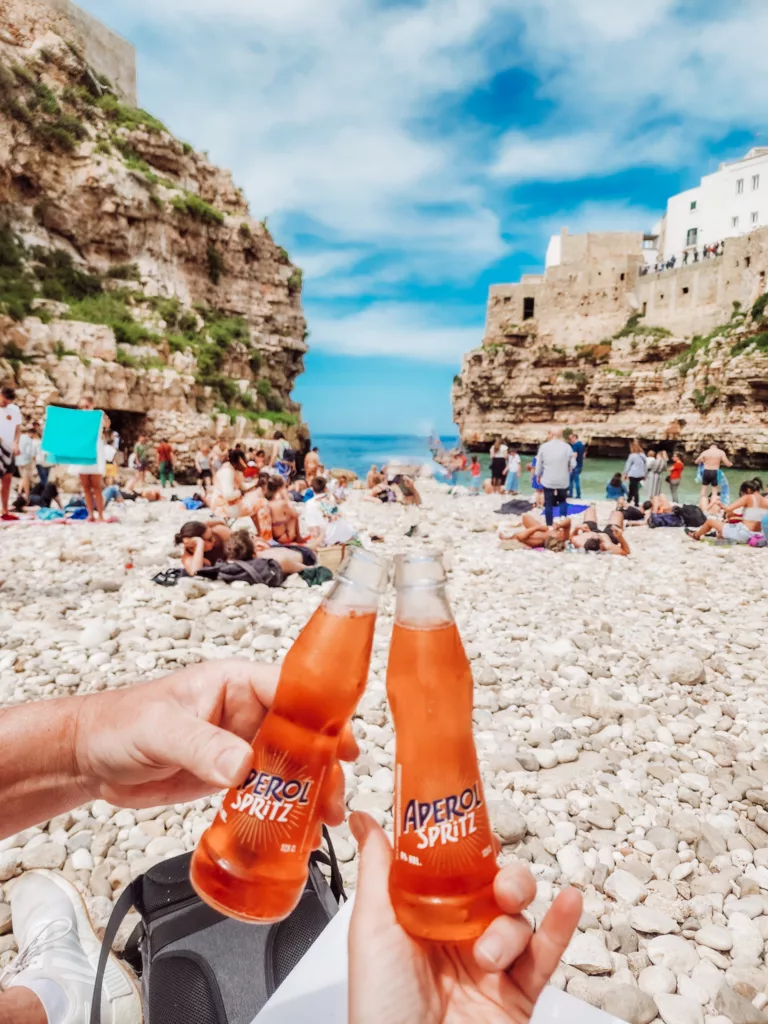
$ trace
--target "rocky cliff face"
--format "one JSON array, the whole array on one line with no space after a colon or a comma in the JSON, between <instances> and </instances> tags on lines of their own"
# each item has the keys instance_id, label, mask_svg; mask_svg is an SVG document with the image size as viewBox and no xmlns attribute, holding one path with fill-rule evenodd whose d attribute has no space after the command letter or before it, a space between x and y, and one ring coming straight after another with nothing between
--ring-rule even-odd
<instances>
[{"instance_id":1,"label":"rocky cliff face","mask_svg":"<svg viewBox=\"0 0 768 1024\"><path fill-rule=\"evenodd\" d=\"M261 436L278 426L300 432L300 409L290 398L292 384L303 368L306 328L301 306L301 274L263 224L251 219L244 196L226 173L174 137L150 114L125 105L63 35L58 13L46 21L46 5L30 3L28 20L17 3L13 11L18 23L0 37L0 379L18 386L20 400L30 414L40 414L48 401L74 405L86 393L128 434L169 435L184 449L235 421L241 434Z\"/></svg>"},{"instance_id":2,"label":"rocky cliff face","mask_svg":"<svg viewBox=\"0 0 768 1024\"><path fill-rule=\"evenodd\" d=\"M612 337L592 345L569 345L567 334L544 341L521 326L486 338L482 347L467 354L453 388L454 414L464 440L472 446L484 448L497 437L505 437L529 450L545 439L550 424L558 423L576 428L594 455L625 456L628 438L638 437L648 444L662 443L692 454L707 438L716 437L742 465L768 466L768 325L764 321L767 296L761 297L749 313L735 311L730 321L703 337L675 337L663 328L646 327L638 315Z\"/></svg>"}]
</instances>

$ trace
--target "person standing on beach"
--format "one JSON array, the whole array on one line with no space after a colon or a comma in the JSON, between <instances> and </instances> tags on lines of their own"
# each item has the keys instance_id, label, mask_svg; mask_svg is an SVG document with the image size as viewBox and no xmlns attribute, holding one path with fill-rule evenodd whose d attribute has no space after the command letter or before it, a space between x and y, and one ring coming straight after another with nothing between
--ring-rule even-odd
<instances>
[{"instance_id":1,"label":"person standing on beach","mask_svg":"<svg viewBox=\"0 0 768 1024\"><path fill-rule=\"evenodd\" d=\"M630 453L624 466L624 480L628 481L629 501L635 505L639 505L639 494L640 486L646 475L647 469L647 459L638 439L633 439L630 445Z\"/></svg>"},{"instance_id":2,"label":"person standing on beach","mask_svg":"<svg viewBox=\"0 0 768 1024\"><path fill-rule=\"evenodd\" d=\"M20 477L19 494L28 499L30 495L33 481L33 477L37 470L37 464L39 460L40 446L40 437L38 424L31 424L28 428L22 431L19 438L19 453L16 459L16 464L19 470Z\"/></svg>"},{"instance_id":3,"label":"person standing on beach","mask_svg":"<svg viewBox=\"0 0 768 1024\"><path fill-rule=\"evenodd\" d=\"M679 504L679 489L684 468L684 463L679 452L674 452L667 481L669 483L673 503Z\"/></svg>"},{"instance_id":4,"label":"person standing on beach","mask_svg":"<svg viewBox=\"0 0 768 1024\"><path fill-rule=\"evenodd\" d=\"M507 493L518 494L520 489L520 483L521 463L520 454L511 446L508 453L507 466L507 472L505 484L505 489Z\"/></svg>"},{"instance_id":5,"label":"person standing on beach","mask_svg":"<svg viewBox=\"0 0 768 1024\"><path fill-rule=\"evenodd\" d=\"M696 463L702 467L700 498L700 506L704 508L710 493L715 497L720 497L719 473L722 467L732 467L732 463L724 451L713 442L696 458Z\"/></svg>"},{"instance_id":6,"label":"person standing on beach","mask_svg":"<svg viewBox=\"0 0 768 1024\"><path fill-rule=\"evenodd\" d=\"M101 410L101 422L96 445L96 462L85 465L70 466L70 472L79 476L81 486L88 513L88 522L104 521L103 479L106 467L106 447L104 441L104 431L110 429L109 417ZM84 411L94 411L94 404L92 398L85 398L79 403L79 408Z\"/></svg>"},{"instance_id":7,"label":"person standing on beach","mask_svg":"<svg viewBox=\"0 0 768 1024\"><path fill-rule=\"evenodd\" d=\"M507 449L498 438L492 446L490 451L491 487L493 493L500 493L503 489L506 472Z\"/></svg>"},{"instance_id":8,"label":"person standing on beach","mask_svg":"<svg viewBox=\"0 0 768 1024\"><path fill-rule=\"evenodd\" d=\"M472 456L470 469L471 481L471 488L474 493L479 493L480 489L481 468L477 456Z\"/></svg>"},{"instance_id":9,"label":"person standing on beach","mask_svg":"<svg viewBox=\"0 0 768 1024\"><path fill-rule=\"evenodd\" d=\"M647 454L646 467L646 498L650 499L658 495L661 491L662 471L664 467L664 461L653 450L649 450Z\"/></svg>"},{"instance_id":10,"label":"person standing on beach","mask_svg":"<svg viewBox=\"0 0 768 1024\"><path fill-rule=\"evenodd\" d=\"M142 435L134 446L133 453L135 457L135 468L134 475L126 488L130 491L140 491L145 485L145 478L148 467L148 457L147 438Z\"/></svg>"},{"instance_id":11,"label":"person standing on beach","mask_svg":"<svg viewBox=\"0 0 768 1024\"><path fill-rule=\"evenodd\" d=\"M22 418L20 409L15 403L15 393L13 388L3 388L0 394L0 474L2 501L2 515L6 517L9 513L9 500L15 459L19 452Z\"/></svg>"},{"instance_id":12,"label":"person standing on beach","mask_svg":"<svg viewBox=\"0 0 768 1024\"><path fill-rule=\"evenodd\" d=\"M158 462L158 472L162 487L165 488L167 481L172 488L175 484L175 478L173 461L174 453L172 445L168 441L164 440L156 445L156 455Z\"/></svg>"},{"instance_id":13,"label":"person standing on beach","mask_svg":"<svg viewBox=\"0 0 768 1024\"><path fill-rule=\"evenodd\" d=\"M569 443L576 457L575 463L571 472L569 491L569 497L574 497L581 500L581 484L580 479L583 468L586 449L586 445L580 439L576 432L572 432L569 438Z\"/></svg>"},{"instance_id":14,"label":"person standing on beach","mask_svg":"<svg viewBox=\"0 0 768 1024\"><path fill-rule=\"evenodd\" d=\"M576 457L571 447L563 438L563 428L557 427L550 432L549 439L539 447L536 459L536 475L544 491L545 518L547 526L553 526L553 509L555 505L559 506L560 517L567 517L567 502L571 473Z\"/></svg>"},{"instance_id":15,"label":"person standing on beach","mask_svg":"<svg viewBox=\"0 0 768 1024\"><path fill-rule=\"evenodd\" d=\"M308 487L311 487L314 479L317 476L320 464L319 451L316 446L306 453L304 460L304 469L305 477Z\"/></svg>"}]
</instances>

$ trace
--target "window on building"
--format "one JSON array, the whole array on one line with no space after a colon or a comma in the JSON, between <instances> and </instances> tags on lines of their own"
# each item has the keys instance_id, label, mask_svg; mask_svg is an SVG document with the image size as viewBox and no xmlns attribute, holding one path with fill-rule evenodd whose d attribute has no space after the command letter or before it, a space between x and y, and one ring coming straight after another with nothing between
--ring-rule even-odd
<instances>
[{"instance_id":1,"label":"window on building","mask_svg":"<svg viewBox=\"0 0 768 1024\"><path fill-rule=\"evenodd\" d=\"M737 179L736 184L736 194L742 194L744 190L744 179Z\"/></svg>"},{"instance_id":2,"label":"window on building","mask_svg":"<svg viewBox=\"0 0 768 1024\"><path fill-rule=\"evenodd\" d=\"M737 228L739 223L739 216L735 216L731 218L731 223L733 228Z\"/></svg>"},{"instance_id":3,"label":"window on building","mask_svg":"<svg viewBox=\"0 0 768 1024\"><path fill-rule=\"evenodd\" d=\"M745 258L745 268L749 268L751 264L751 256L747 255Z\"/></svg>"},{"instance_id":4,"label":"window on building","mask_svg":"<svg viewBox=\"0 0 768 1024\"><path fill-rule=\"evenodd\" d=\"M535 301L533 297L524 297L523 302L523 321L534 317Z\"/></svg>"},{"instance_id":5,"label":"window on building","mask_svg":"<svg viewBox=\"0 0 768 1024\"><path fill-rule=\"evenodd\" d=\"M760 181L760 174L756 174L752 176L752 189L755 190L759 189Z\"/></svg>"},{"instance_id":6,"label":"window on building","mask_svg":"<svg viewBox=\"0 0 768 1024\"><path fill-rule=\"evenodd\" d=\"M682 294L686 295L687 294L689 293L689 286L688 288L687 286L682 288Z\"/></svg>"},{"instance_id":7,"label":"window on building","mask_svg":"<svg viewBox=\"0 0 768 1024\"><path fill-rule=\"evenodd\" d=\"M697 228L692 228L687 231L687 235L686 246L694 246L697 244L698 230Z\"/></svg>"},{"instance_id":8,"label":"window on building","mask_svg":"<svg viewBox=\"0 0 768 1024\"><path fill-rule=\"evenodd\" d=\"M623 282L625 279L625 273L621 273L620 276L620 280Z\"/></svg>"},{"instance_id":9,"label":"window on building","mask_svg":"<svg viewBox=\"0 0 768 1024\"><path fill-rule=\"evenodd\" d=\"M751 215L751 222L753 225L758 224L759 218L759 213L757 212L752 212Z\"/></svg>"},{"instance_id":10,"label":"window on building","mask_svg":"<svg viewBox=\"0 0 768 1024\"><path fill-rule=\"evenodd\" d=\"M697 209L697 201L691 201L690 204L690 210L693 211Z\"/></svg>"}]
</instances>

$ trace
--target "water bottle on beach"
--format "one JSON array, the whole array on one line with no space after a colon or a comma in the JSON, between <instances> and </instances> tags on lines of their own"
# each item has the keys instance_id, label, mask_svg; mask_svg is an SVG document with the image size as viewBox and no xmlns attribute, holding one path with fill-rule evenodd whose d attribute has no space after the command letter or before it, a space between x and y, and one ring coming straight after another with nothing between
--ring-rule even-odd
<instances>
[{"instance_id":1,"label":"water bottle on beach","mask_svg":"<svg viewBox=\"0 0 768 1024\"><path fill-rule=\"evenodd\" d=\"M201 899L223 914L251 922L274 922L287 916L297 904L306 883L310 852L319 844L321 796L333 788L339 768L335 764L340 737L364 691L368 675L378 603L387 578L387 563L372 553L357 548L338 575L334 586L302 631L285 658L273 704L254 739L254 765L243 785L226 793L216 819L202 837L191 862L190 878Z\"/></svg>"},{"instance_id":2,"label":"water bottle on beach","mask_svg":"<svg viewBox=\"0 0 768 1024\"><path fill-rule=\"evenodd\" d=\"M397 608L387 673L387 687L396 733L394 828L395 849L389 885L394 910L403 929L419 939L449 943L476 939L499 913L493 894L493 881L498 868L472 731L473 677L446 595L445 571L438 555L397 557L396 561Z\"/></svg>"}]
</instances>

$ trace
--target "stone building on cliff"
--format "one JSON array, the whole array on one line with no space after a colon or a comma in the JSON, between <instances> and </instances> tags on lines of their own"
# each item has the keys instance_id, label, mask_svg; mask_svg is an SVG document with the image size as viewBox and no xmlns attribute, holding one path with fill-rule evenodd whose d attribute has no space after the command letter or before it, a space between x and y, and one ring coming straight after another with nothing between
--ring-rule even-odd
<instances>
[{"instance_id":1,"label":"stone building on cliff","mask_svg":"<svg viewBox=\"0 0 768 1024\"><path fill-rule=\"evenodd\" d=\"M307 333L301 303L302 275L262 222L251 218L246 199L229 174L177 138L154 116L134 106L135 70L132 47L66 0L0 0L0 382L14 384L25 414L40 419L46 404L76 405L85 394L106 411L129 443L139 434L174 440L182 463L189 462L197 442L223 430L254 438L270 435L279 426L297 441L305 429L290 390L302 369Z\"/></svg>"},{"instance_id":2,"label":"stone building on cliff","mask_svg":"<svg viewBox=\"0 0 768 1024\"><path fill-rule=\"evenodd\" d=\"M543 440L551 423L570 425L590 441L593 454L624 454L628 437L638 436L649 443L674 442L689 452L714 434L743 462L768 466L768 328L766 282L768 267L768 227L727 241L722 255L660 272L648 272L645 251L649 236L625 232L562 236L558 262L540 275L525 275L518 283L491 287L483 346L467 354L453 390L454 415L464 441L482 449L500 435L530 449Z\"/></svg>"}]
</instances>

